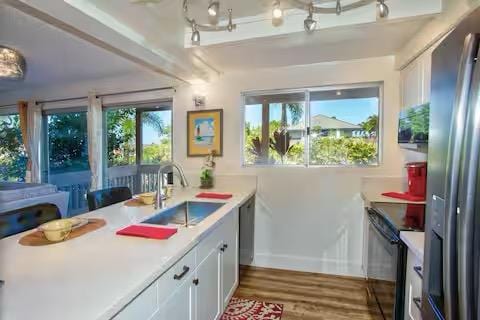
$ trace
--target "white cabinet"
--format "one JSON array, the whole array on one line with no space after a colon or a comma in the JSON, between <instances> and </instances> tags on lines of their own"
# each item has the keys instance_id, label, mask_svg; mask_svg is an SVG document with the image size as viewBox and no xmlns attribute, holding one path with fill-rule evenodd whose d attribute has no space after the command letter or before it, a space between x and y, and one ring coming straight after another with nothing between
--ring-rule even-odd
<instances>
[{"instance_id":1,"label":"white cabinet","mask_svg":"<svg viewBox=\"0 0 480 320\"><path fill-rule=\"evenodd\" d=\"M225 307L228 303L238 284L239 260L239 236L238 232L239 228L239 220L237 214L231 216L229 220L225 222L223 232L224 232L223 239L223 245L221 249L222 253L222 302Z\"/></svg>"},{"instance_id":2,"label":"white cabinet","mask_svg":"<svg viewBox=\"0 0 480 320\"><path fill-rule=\"evenodd\" d=\"M195 307L196 303L195 299L196 297L194 293L195 288L194 279L194 274L192 274L186 278L183 283L179 286L175 292L164 301L159 301L164 304L162 304L158 312L152 320L165 320L169 319L184 320L195 320ZM139 317L138 319L144 319Z\"/></svg>"},{"instance_id":3,"label":"white cabinet","mask_svg":"<svg viewBox=\"0 0 480 320\"><path fill-rule=\"evenodd\" d=\"M239 217L237 208L231 212L189 252L179 260L167 271L126 306L113 318L117 320L215 320L220 318L238 284L238 223Z\"/></svg>"},{"instance_id":4,"label":"white cabinet","mask_svg":"<svg viewBox=\"0 0 480 320\"><path fill-rule=\"evenodd\" d=\"M406 108L418 106L430 102L431 67L431 55L433 48L426 51L401 71L401 80L402 108Z\"/></svg>"},{"instance_id":5,"label":"white cabinet","mask_svg":"<svg viewBox=\"0 0 480 320\"><path fill-rule=\"evenodd\" d=\"M222 255L220 250L223 246L223 243L219 243L217 247L213 248L204 261L199 266L196 272L196 281L198 281L196 287L196 310L197 320L210 320L217 319L220 317L223 310L223 305L221 297L221 279Z\"/></svg>"},{"instance_id":6,"label":"white cabinet","mask_svg":"<svg viewBox=\"0 0 480 320\"><path fill-rule=\"evenodd\" d=\"M422 320L420 309L422 292L422 273L423 267L422 260L415 256L411 250L408 250L407 263L406 277L405 294L405 305L404 320Z\"/></svg>"}]
</instances>

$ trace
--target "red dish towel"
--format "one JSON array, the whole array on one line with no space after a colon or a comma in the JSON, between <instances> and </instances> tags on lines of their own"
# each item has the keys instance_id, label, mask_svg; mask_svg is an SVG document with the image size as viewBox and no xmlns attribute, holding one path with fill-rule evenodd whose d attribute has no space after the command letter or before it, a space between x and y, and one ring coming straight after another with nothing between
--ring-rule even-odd
<instances>
[{"instance_id":1,"label":"red dish towel","mask_svg":"<svg viewBox=\"0 0 480 320\"><path fill-rule=\"evenodd\" d=\"M201 198L220 199L228 199L232 197L232 194L224 193L217 193L207 192L203 192L196 195L197 198Z\"/></svg>"},{"instance_id":2,"label":"red dish towel","mask_svg":"<svg viewBox=\"0 0 480 320\"><path fill-rule=\"evenodd\" d=\"M148 238L155 239L164 240L169 238L177 232L177 228L166 228L158 227L144 226L132 225L117 231L116 234L119 235L131 236Z\"/></svg>"},{"instance_id":3,"label":"red dish towel","mask_svg":"<svg viewBox=\"0 0 480 320\"><path fill-rule=\"evenodd\" d=\"M407 193L393 192L385 192L387 193L382 193L383 196L399 199L416 202L420 202L425 201L425 197L414 196Z\"/></svg>"}]
</instances>

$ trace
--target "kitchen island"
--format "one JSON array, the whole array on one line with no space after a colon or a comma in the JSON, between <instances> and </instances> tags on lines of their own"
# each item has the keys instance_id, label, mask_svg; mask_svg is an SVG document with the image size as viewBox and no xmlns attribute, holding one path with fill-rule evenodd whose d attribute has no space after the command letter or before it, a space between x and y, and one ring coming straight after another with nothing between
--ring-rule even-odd
<instances>
[{"instance_id":1,"label":"kitchen island","mask_svg":"<svg viewBox=\"0 0 480 320\"><path fill-rule=\"evenodd\" d=\"M6 282L0 289L0 320L45 319L111 319L117 317L122 320L130 317L122 316L123 309L154 285L160 290L162 282L158 280L179 261L185 257L231 215L238 214L238 208L256 193L256 179L249 177L232 177L217 182L217 187L212 191L233 193L233 197L227 200L196 199L195 195L201 191L197 188L176 188L173 193L173 197L166 202L168 208L189 200L226 203L197 225L189 228L179 227L177 233L168 240L156 240L115 235L116 231L129 225L138 223L158 213L152 206L128 207L120 203L85 214L80 217L105 219L107 223L103 228L68 241L43 247L27 247L17 243L27 232L0 240L0 278ZM238 281L238 265L235 276Z\"/></svg>"}]
</instances>

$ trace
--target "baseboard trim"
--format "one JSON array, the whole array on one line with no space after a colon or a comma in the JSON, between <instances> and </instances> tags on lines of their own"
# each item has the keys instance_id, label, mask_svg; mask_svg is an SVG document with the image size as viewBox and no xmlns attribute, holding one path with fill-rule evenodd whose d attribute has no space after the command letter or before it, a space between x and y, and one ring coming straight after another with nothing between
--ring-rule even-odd
<instances>
[{"instance_id":1,"label":"baseboard trim","mask_svg":"<svg viewBox=\"0 0 480 320\"><path fill-rule=\"evenodd\" d=\"M337 260L316 258L296 256L263 254L256 254L252 265L258 267L279 269L309 272L337 275L356 277L364 277L364 274L362 270L361 262L355 263L356 262Z\"/></svg>"}]
</instances>

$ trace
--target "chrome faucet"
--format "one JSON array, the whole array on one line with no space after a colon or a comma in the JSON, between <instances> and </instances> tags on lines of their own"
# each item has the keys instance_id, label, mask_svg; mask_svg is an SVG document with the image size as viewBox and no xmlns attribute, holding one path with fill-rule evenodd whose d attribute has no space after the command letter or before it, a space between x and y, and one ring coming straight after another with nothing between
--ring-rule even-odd
<instances>
[{"instance_id":1,"label":"chrome faucet","mask_svg":"<svg viewBox=\"0 0 480 320\"><path fill-rule=\"evenodd\" d=\"M182 187L188 187L189 184L186 178L183 170L179 164L172 162L167 162L160 166L157 175L157 189L155 203L155 209L163 208L164 200L166 200L166 196L163 191L164 187L164 178L163 173L165 169L171 167L176 168L180 176L180 180Z\"/></svg>"}]
</instances>

